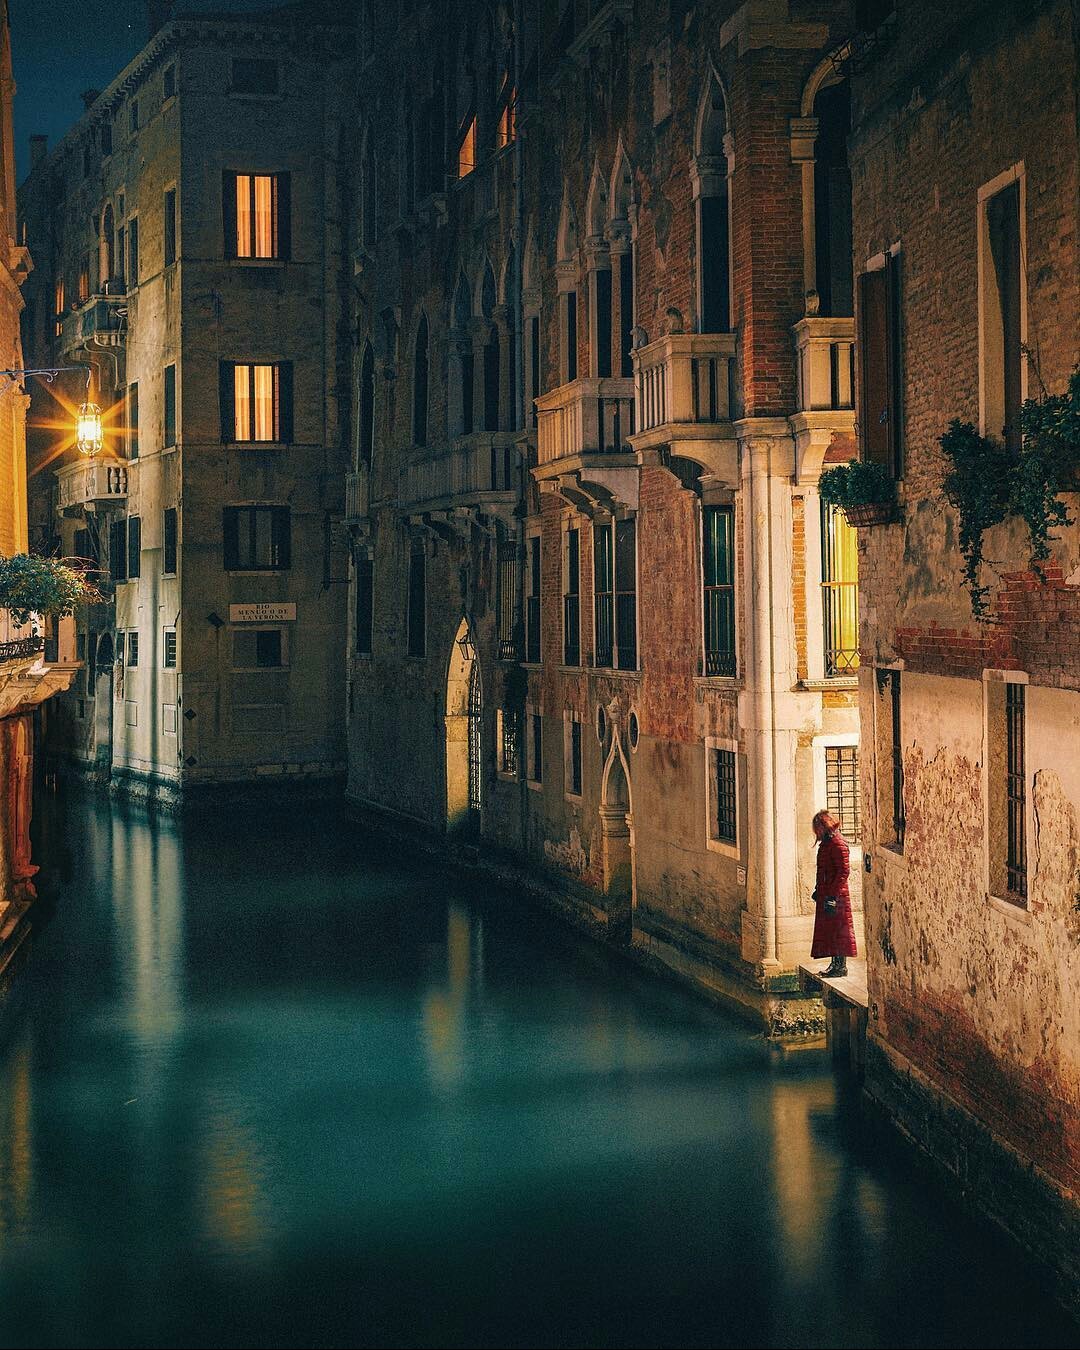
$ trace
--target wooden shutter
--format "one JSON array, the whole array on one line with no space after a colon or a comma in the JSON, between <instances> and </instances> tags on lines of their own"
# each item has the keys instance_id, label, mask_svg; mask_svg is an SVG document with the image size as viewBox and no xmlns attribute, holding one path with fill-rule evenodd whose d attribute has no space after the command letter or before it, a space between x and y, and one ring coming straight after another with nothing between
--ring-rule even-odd
<instances>
[{"instance_id":1,"label":"wooden shutter","mask_svg":"<svg viewBox=\"0 0 1080 1350\"><path fill-rule=\"evenodd\" d=\"M292 362L281 362L276 365L275 394L277 405L275 411L276 437L281 443L289 444L293 441L294 429L293 368Z\"/></svg>"},{"instance_id":2,"label":"wooden shutter","mask_svg":"<svg viewBox=\"0 0 1080 1350\"><path fill-rule=\"evenodd\" d=\"M137 579L141 574L141 517L132 515L128 518L127 541L127 550L128 554L127 567L129 579Z\"/></svg>"},{"instance_id":3,"label":"wooden shutter","mask_svg":"<svg viewBox=\"0 0 1080 1350\"><path fill-rule=\"evenodd\" d=\"M230 171L224 171L222 177L222 206L224 241L224 256L230 260L238 257L237 236L236 187L237 173Z\"/></svg>"},{"instance_id":4,"label":"wooden shutter","mask_svg":"<svg viewBox=\"0 0 1080 1350\"><path fill-rule=\"evenodd\" d=\"M163 572L167 575L175 574L177 568L177 548L178 534L177 527L178 523L177 508L165 508L163 515Z\"/></svg>"},{"instance_id":5,"label":"wooden shutter","mask_svg":"<svg viewBox=\"0 0 1080 1350\"><path fill-rule=\"evenodd\" d=\"M234 441L235 408L234 385L234 362L221 361L219 365L219 395L221 430L221 439L224 444Z\"/></svg>"},{"instance_id":6,"label":"wooden shutter","mask_svg":"<svg viewBox=\"0 0 1080 1350\"><path fill-rule=\"evenodd\" d=\"M891 458L889 417L890 392L887 318L887 285L885 268L861 274L859 281L859 327L861 380L859 421L861 455L864 459L889 467Z\"/></svg>"},{"instance_id":7,"label":"wooden shutter","mask_svg":"<svg viewBox=\"0 0 1080 1350\"><path fill-rule=\"evenodd\" d=\"M291 175L287 171L276 175L274 179L275 197L275 257L284 260L291 259Z\"/></svg>"},{"instance_id":8,"label":"wooden shutter","mask_svg":"<svg viewBox=\"0 0 1080 1350\"><path fill-rule=\"evenodd\" d=\"M890 470L894 478L901 479L903 471L903 408L902 322L901 253L889 253L886 269L886 333L888 384L888 409L887 424Z\"/></svg>"},{"instance_id":9,"label":"wooden shutter","mask_svg":"<svg viewBox=\"0 0 1080 1350\"><path fill-rule=\"evenodd\" d=\"M239 566L239 510L235 507L224 507L223 514L224 570L237 570Z\"/></svg>"},{"instance_id":10,"label":"wooden shutter","mask_svg":"<svg viewBox=\"0 0 1080 1350\"><path fill-rule=\"evenodd\" d=\"M273 507L272 534L276 566L282 569L287 569L291 567L291 525L290 508L286 506Z\"/></svg>"}]
</instances>

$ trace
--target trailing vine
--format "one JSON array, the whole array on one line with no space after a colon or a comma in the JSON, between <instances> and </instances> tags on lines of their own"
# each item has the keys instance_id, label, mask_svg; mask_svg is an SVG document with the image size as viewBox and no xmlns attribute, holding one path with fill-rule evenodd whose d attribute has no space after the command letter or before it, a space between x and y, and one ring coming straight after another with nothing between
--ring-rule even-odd
<instances>
[{"instance_id":1,"label":"trailing vine","mask_svg":"<svg viewBox=\"0 0 1080 1350\"><path fill-rule=\"evenodd\" d=\"M846 464L838 465L823 472L819 481L819 491L822 501L841 509L873 504L893 506L896 501L896 484L885 468L873 461L853 460Z\"/></svg>"},{"instance_id":2,"label":"trailing vine","mask_svg":"<svg viewBox=\"0 0 1080 1350\"><path fill-rule=\"evenodd\" d=\"M989 588L980 584L980 570L984 560L983 537L986 530L1010 517L1021 517L1028 528L1032 561L1036 568L1049 558L1054 529L1073 523L1060 494L1076 488L1080 457L1080 369L1072 373L1066 393L1025 400L1020 410L1021 448L1015 454L995 439L981 435L972 424L953 419L939 443L952 464L943 481L945 496L959 515L959 544L965 560L964 575L975 618L987 619Z\"/></svg>"}]
</instances>

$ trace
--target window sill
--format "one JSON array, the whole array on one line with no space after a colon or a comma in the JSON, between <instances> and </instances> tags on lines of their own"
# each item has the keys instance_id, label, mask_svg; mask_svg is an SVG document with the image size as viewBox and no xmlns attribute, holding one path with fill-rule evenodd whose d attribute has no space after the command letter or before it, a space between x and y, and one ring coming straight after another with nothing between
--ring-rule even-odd
<instances>
[{"instance_id":1,"label":"window sill","mask_svg":"<svg viewBox=\"0 0 1080 1350\"><path fill-rule=\"evenodd\" d=\"M887 867L903 871L907 871L907 860L903 851L899 850L895 844L879 843L877 847L877 855L886 861Z\"/></svg>"},{"instance_id":2,"label":"window sill","mask_svg":"<svg viewBox=\"0 0 1080 1350\"><path fill-rule=\"evenodd\" d=\"M235 667L231 668L233 673L271 673L284 671L288 671L290 667L285 663L275 666Z\"/></svg>"},{"instance_id":3,"label":"window sill","mask_svg":"<svg viewBox=\"0 0 1080 1350\"><path fill-rule=\"evenodd\" d=\"M529 790L540 794L543 790L543 782L529 779L526 779L526 786Z\"/></svg>"},{"instance_id":4,"label":"window sill","mask_svg":"<svg viewBox=\"0 0 1080 1350\"><path fill-rule=\"evenodd\" d=\"M253 576L251 577L278 575L289 572L292 568L286 567L244 568L226 568L222 569L230 576Z\"/></svg>"},{"instance_id":5,"label":"window sill","mask_svg":"<svg viewBox=\"0 0 1080 1350\"><path fill-rule=\"evenodd\" d=\"M731 676L695 676L693 681L695 688L717 690L740 690L745 686L741 677Z\"/></svg>"},{"instance_id":6,"label":"window sill","mask_svg":"<svg viewBox=\"0 0 1080 1350\"><path fill-rule=\"evenodd\" d=\"M707 850L736 861L741 861L741 851L737 844L730 844L717 839L707 838L706 843Z\"/></svg>"},{"instance_id":7,"label":"window sill","mask_svg":"<svg viewBox=\"0 0 1080 1350\"><path fill-rule=\"evenodd\" d=\"M987 893L987 901L990 907L998 912L1011 921L1023 927L1030 927L1034 919L1030 910L1024 903L1003 898Z\"/></svg>"},{"instance_id":8,"label":"window sill","mask_svg":"<svg viewBox=\"0 0 1080 1350\"><path fill-rule=\"evenodd\" d=\"M583 796L580 794L576 794L569 792L564 792L564 800L568 803L580 807L583 801Z\"/></svg>"},{"instance_id":9,"label":"window sill","mask_svg":"<svg viewBox=\"0 0 1080 1350\"><path fill-rule=\"evenodd\" d=\"M603 666L583 667L590 675L616 679L635 680L639 679L642 673L641 668L627 669Z\"/></svg>"},{"instance_id":10,"label":"window sill","mask_svg":"<svg viewBox=\"0 0 1080 1350\"><path fill-rule=\"evenodd\" d=\"M228 96L246 102L280 103L284 101L285 96L282 92L264 93L247 92L231 89L228 92Z\"/></svg>"},{"instance_id":11,"label":"window sill","mask_svg":"<svg viewBox=\"0 0 1080 1350\"><path fill-rule=\"evenodd\" d=\"M289 443L275 440L276 441L240 441L224 442L225 449L242 451L253 450L266 450L283 451L289 449Z\"/></svg>"},{"instance_id":12,"label":"window sill","mask_svg":"<svg viewBox=\"0 0 1080 1350\"><path fill-rule=\"evenodd\" d=\"M517 774L513 774L502 770L496 770L496 779L501 782L517 784L519 780Z\"/></svg>"},{"instance_id":13,"label":"window sill","mask_svg":"<svg viewBox=\"0 0 1080 1350\"><path fill-rule=\"evenodd\" d=\"M820 679L804 679L799 682L799 688L810 691L841 690L849 689L854 690L858 689L858 675L827 677Z\"/></svg>"},{"instance_id":14,"label":"window sill","mask_svg":"<svg viewBox=\"0 0 1080 1350\"><path fill-rule=\"evenodd\" d=\"M273 257L253 257L227 256L224 260L229 266L249 267L258 269L263 268L284 268L290 260L285 258Z\"/></svg>"}]
</instances>

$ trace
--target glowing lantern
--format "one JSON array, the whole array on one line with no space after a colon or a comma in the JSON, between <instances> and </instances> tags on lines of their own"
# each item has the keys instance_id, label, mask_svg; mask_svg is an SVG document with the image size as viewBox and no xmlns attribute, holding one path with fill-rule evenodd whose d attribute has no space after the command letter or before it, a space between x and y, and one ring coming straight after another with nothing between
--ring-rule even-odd
<instances>
[{"instance_id":1,"label":"glowing lantern","mask_svg":"<svg viewBox=\"0 0 1080 1350\"><path fill-rule=\"evenodd\" d=\"M98 454L103 447L103 434L101 410L94 402L83 402L79 409L76 422L76 444L80 453L90 456Z\"/></svg>"}]
</instances>

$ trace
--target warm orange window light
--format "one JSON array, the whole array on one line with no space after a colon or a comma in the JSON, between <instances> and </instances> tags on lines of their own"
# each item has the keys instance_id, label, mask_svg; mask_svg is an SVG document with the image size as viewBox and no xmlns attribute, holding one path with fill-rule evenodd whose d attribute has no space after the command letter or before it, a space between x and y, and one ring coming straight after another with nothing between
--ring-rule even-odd
<instances>
[{"instance_id":1,"label":"warm orange window light","mask_svg":"<svg viewBox=\"0 0 1080 1350\"><path fill-rule=\"evenodd\" d=\"M275 222L276 212L276 181L273 175L238 174L235 181L236 201L236 256L240 258L272 258L276 256Z\"/></svg>"},{"instance_id":2,"label":"warm orange window light","mask_svg":"<svg viewBox=\"0 0 1080 1350\"><path fill-rule=\"evenodd\" d=\"M501 149L513 143L516 138L516 88L512 86L506 92L506 98L500 112L497 128L497 147Z\"/></svg>"},{"instance_id":3,"label":"warm orange window light","mask_svg":"<svg viewBox=\"0 0 1080 1350\"><path fill-rule=\"evenodd\" d=\"M271 364L257 365L239 365L234 366L234 440L238 442L273 441L277 439L276 417L277 393L277 367Z\"/></svg>"},{"instance_id":4,"label":"warm orange window light","mask_svg":"<svg viewBox=\"0 0 1080 1350\"><path fill-rule=\"evenodd\" d=\"M90 276L89 257L85 254L80 264L80 270L78 278L78 299L81 304L89 298L90 290Z\"/></svg>"},{"instance_id":5,"label":"warm orange window light","mask_svg":"<svg viewBox=\"0 0 1080 1350\"><path fill-rule=\"evenodd\" d=\"M60 335L62 331L62 319L65 309L65 289L63 277L57 277L55 285L55 317L56 321L55 328L56 335Z\"/></svg>"},{"instance_id":6,"label":"warm orange window light","mask_svg":"<svg viewBox=\"0 0 1080 1350\"><path fill-rule=\"evenodd\" d=\"M458 177L462 178L473 172L476 167L476 119L475 114L469 121L459 149L458 166Z\"/></svg>"}]
</instances>

